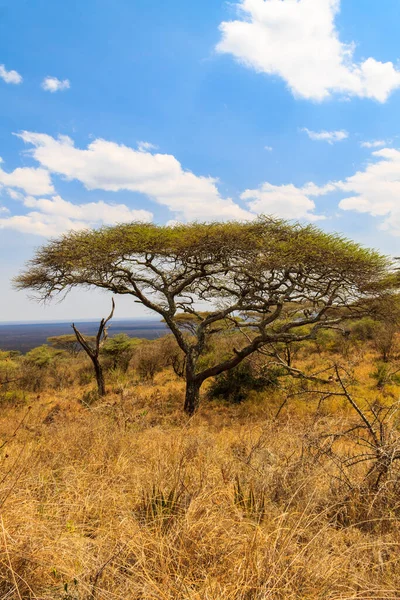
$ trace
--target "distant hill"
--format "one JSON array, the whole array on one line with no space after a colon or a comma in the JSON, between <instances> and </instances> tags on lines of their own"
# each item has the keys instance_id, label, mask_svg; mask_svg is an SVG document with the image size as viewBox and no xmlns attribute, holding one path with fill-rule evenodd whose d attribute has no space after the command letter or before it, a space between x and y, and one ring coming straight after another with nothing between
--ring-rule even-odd
<instances>
[{"instance_id":1,"label":"distant hill","mask_svg":"<svg viewBox=\"0 0 400 600\"><path fill-rule=\"evenodd\" d=\"M40 323L18 324L0 324L0 350L17 350L24 353L32 349L45 343L48 337L72 333L71 323ZM168 330L167 326L159 321L135 320L126 320L122 321L113 321L109 331L110 336L120 333L125 333L131 337L150 339L155 339L166 334ZM88 335L93 335L97 332L98 322L76 322L81 332Z\"/></svg>"}]
</instances>

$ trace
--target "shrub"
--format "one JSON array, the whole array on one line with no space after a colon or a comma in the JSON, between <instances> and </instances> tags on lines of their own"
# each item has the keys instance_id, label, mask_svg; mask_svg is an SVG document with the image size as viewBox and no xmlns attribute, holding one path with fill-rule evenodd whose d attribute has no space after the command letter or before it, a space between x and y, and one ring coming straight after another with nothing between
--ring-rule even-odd
<instances>
[{"instance_id":1,"label":"shrub","mask_svg":"<svg viewBox=\"0 0 400 600\"><path fill-rule=\"evenodd\" d=\"M10 352L4 351L0 351L0 386L8 386L18 379L20 363L18 359L19 353Z\"/></svg>"},{"instance_id":2,"label":"shrub","mask_svg":"<svg viewBox=\"0 0 400 600\"><path fill-rule=\"evenodd\" d=\"M25 404L27 400L25 392L16 389L10 390L0 389L0 404L3 405L8 404L16 407Z\"/></svg>"},{"instance_id":3,"label":"shrub","mask_svg":"<svg viewBox=\"0 0 400 600\"><path fill-rule=\"evenodd\" d=\"M355 340L364 341L371 341L374 349L379 353L381 360L387 362L391 359L393 355L399 353L397 334L400 322L396 319L383 319L378 321L368 317L361 320L351 325L351 338Z\"/></svg>"},{"instance_id":4,"label":"shrub","mask_svg":"<svg viewBox=\"0 0 400 600\"><path fill-rule=\"evenodd\" d=\"M135 369L141 379L149 381L153 381L156 374L161 371L164 367L168 365L168 357L164 350L161 340L155 340L157 341L145 342L140 345L135 352L133 363Z\"/></svg>"},{"instance_id":5,"label":"shrub","mask_svg":"<svg viewBox=\"0 0 400 600\"><path fill-rule=\"evenodd\" d=\"M370 317L366 317L356 322L350 326L351 335L351 339L358 341L369 341L374 338L375 330L377 323Z\"/></svg>"},{"instance_id":6,"label":"shrub","mask_svg":"<svg viewBox=\"0 0 400 600\"><path fill-rule=\"evenodd\" d=\"M121 333L107 339L100 352L109 360L109 366L114 369L119 369L123 372L127 371L131 360L135 351L135 348L142 343L142 340L135 338L130 338L127 334Z\"/></svg>"},{"instance_id":7,"label":"shrub","mask_svg":"<svg viewBox=\"0 0 400 600\"><path fill-rule=\"evenodd\" d=\"M327 352L345 354L347 350L348 344L348 336L347 332L344 333L340 331L326 329L326 330L319 330L316 336L315 343L316 349L318 353Z\"/></svg>"},{"instance_id":8,"label":"shrub","mask_svg":"<svg viewBox=\"0 0 400 600\"><path fill-rule=\"evenodd\" d=\"M55 350L47 345L42 345L31 350L25 355L25 359L26 363L30 364L37 367L41 369L47 367L54 362L55 358L61 354L61 351Z\"/></svg>"},{"instance_id":9,"label":"shrub","mask_svg":"<svg viewBox=\"0 0 400 600\"><path fill-rule=\"evenodd\" d=\"M49 383L50 370L55 367L56 359L64 354L63 351L56 350L46 345L42 345L29 351L25 356L22 365L21 384L21 388L36 392L45 388ZM53 380L58 382L57 374L53 369Z\"/></svg>"},{"instance_id":10,"label":"shrub","mask_svg":"<svg viewBox=\"0 0 400 600\"><path fill-rule=\"evenodd\" d=\"M283 375L284 371L277 367L260 369L257 373L250 361L244 361L237 367L229 372L225 372L215 378L208 391L208 395L209 399L222 398L232 403L239 403L245 400L250 391L261 391L269 387L273 388L278 386L279 377Z\"/></svg>"},{"instance_id":11,"label":"shrub","mask_svg":"<svg viewBox=\"0 0 400 600\"><path fill-rule=\"evenodd\" d=\"M370 375L371 378L376 380L376 384L378 389L384 389L387 384L393 383L400 386L400 376L398 368L391 368L387 362L381 362L377 363L376 367Z\"/></svg>"}]
</instances>

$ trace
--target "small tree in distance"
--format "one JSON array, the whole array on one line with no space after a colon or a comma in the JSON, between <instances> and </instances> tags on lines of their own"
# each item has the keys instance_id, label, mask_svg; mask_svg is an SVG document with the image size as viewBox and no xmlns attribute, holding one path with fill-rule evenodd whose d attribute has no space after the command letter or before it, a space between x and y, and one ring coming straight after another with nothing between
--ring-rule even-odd
<instances>
[{"instance_id":1,"label":"small tree in distance","mask_svg":"<svg viewBox=\"0 0 400 600\"><path fill-rule=\"evenodd\" d=\"M75 334L62 334L64 335L52 336L47 338L47 342L54 348L66 351L71 357L76 357L82 349L81 345L77 339ZM90 341L94 341L94 338L90 338ZM86 337L87 341L89 339Z\"/></svg>"},{"instance_id":2,"label":"small tree in distance","mask_svg":"<svg viewBox=\"0 0 400 600\"><path fill-rule=\"evenodd\" d=\"M263 216L254 222L198 223L164 226L136 223L105 227L98 230L72 231L48 243L37 251L25 270L15 281L16 288L35 290L40 300L47 300L74 287L97 287L119 294L129 295L149 309L159 314L169 327L185 357L186 398L184 410L191 416L198 408L200 388L205 380L236 367L256 350L278 342L294 343L313 338L320 329L335 327L346 319L362 317L370 311L371 301L393 294L394 276L389 260L375 252L364 248L337 235L324 233L312 226L305 226ZM200 362L210 339L230 328L241 333L241 340L227 355L205 368ZM190 315L190 332L183 326L182 315Z\"/></svg>"}]
</instances>

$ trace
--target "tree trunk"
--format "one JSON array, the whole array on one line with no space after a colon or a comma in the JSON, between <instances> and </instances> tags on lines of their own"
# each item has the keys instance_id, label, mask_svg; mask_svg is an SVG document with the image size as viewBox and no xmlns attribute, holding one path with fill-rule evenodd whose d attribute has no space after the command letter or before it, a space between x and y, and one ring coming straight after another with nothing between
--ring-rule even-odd
<instances>
[{"instance_id":1,"label":"tree trunk","mask_svg":"<svg viewBox=\"0 0 400 600\"><path fill-rule=\"evenodd\" d=\"M86 339L73 323L72 326L77 340L92 361L94 367L99 396L102 397L106 395L105 383L104 379L103 370L99 360L100 350L107 338L107 333L108 329L107 324L112 318L115 310L115 302L113 297L112 302L112 309L110 315L105 319L103 318L100 323L99 328L94 342Z\"/></svg>"},{"instance_id":2,"label":"tree trunk","mask_svg":"<svg viewBox=\"0 0 400 600\"><path fill-rule=\"evenodd\" d=\"M104 379L103 370L101 365L99 361L97 360L92 359L94 366L95 373L99 396L102 397L106 395L105 383Z\"/></svg>"},{"instance_id":3,"label":"tree trunk","mask_svg":"<svg viewBox=\"0 0 400 600\"><path fill-rule=\"evenodd\" d=\"M184 410L189 416L193 416L193 415L197 410L199 406L200 396L200 391L201 383L192 378L186 380L186 392L185 399Z\"/></svg>"}]
</instances>

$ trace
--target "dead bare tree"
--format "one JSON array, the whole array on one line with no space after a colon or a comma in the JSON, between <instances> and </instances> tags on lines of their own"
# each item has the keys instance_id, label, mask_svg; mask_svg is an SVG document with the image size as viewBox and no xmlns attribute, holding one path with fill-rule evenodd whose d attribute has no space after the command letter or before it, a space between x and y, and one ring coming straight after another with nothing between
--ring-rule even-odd
<instances>
[{"instance_id":1,"label":"dead bare tree","mask_svg":"<svg viewBox=\"0 0 400 600\"><path fill-rule=\"evenodd\" d=\"M341 390L337 392L344 397L352 407L359 419L359 423L342 433L341 436L352 436L358 447L366 449L345 459L345 467L351 467L364 462L370 464L364 478L363 486L374 492L378 491L383 483L387 480L395 462L400 460L400 437L396 429L392 425L392 421L400 409L400 405L398 401L386 406L381 406L377 403L373 405L364 401L367 406L365 410L350 392L342 374L344 370L335 365L336 380Z\"/></svg>"},{"instance_id":2,"label":"dead bare tree","mask_svg":"<svg viewBox=\"0 0 400 600\"><path fill-rule=\"evenodd\" d=\"M114 315L115 305L114 299L112 299L112 308L111 312L107 318L101 320L94 342L92 342L85 338L83 334L78 330L74 323L72 327L75 333L77 340L93 363L98 390L98 394L102 397L106 395L106 390L103 370L99 359L100 351L108 336L108 329L107 325Z\"/></svg>"},{"instance_id":3,"label":"dead bare tree","mask_svg":"<svg viewBox=\"0 0 400 600\"><path fill-rule=\"evenodd\" d=\"M350 422L346 419L343 425L338 431L326 433L307 433L305 439L308 452L313 456L314 460L322 465L330 464L335 467L331 477L337 482L340 499L336 506L334 516L337 522L345 525L354 522L367 526L372 526L370 520L372 508L381 509L384 516L388 518L388 507L392 501L397 507L397 500L400 487L400 438L397 423L400 407L400 400L389 404L381 403L378 398L372 403L365 398L357 398L351 389L353 384L357 383L353 376L343 367L335 364L331 367L333 375L330 389L309 389L301 392L319 397L318 408L329 398L342 397L351 406L354 417Z\"/></svg>"}]
</instances>

